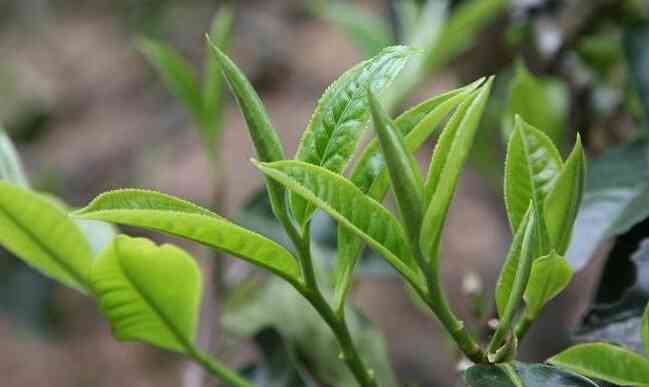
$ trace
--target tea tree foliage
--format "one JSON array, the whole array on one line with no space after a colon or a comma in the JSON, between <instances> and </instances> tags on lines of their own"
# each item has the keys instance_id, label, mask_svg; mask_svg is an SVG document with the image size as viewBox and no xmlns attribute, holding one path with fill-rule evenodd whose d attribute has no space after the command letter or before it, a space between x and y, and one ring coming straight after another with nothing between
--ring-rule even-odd
<instances>
[{"instance_id":1,"label":"tea tree foliage","mask_svg":"<svg viewBox=\"0 0 649 387\"><path fill-rule=\"evenodd\" d=\"M516 116L507 148L505 201L513 239L496 286L495 297L499 322L488 344L481 343L451 309L439 279L440 242L449 207L478 129L494 81L492 76L429 99L393 119L385 109L381 95L416 52L405 46L389 47L343 74L322 96L305 131L294 159L286 159L280 140L258 95L238 66L212 42L210 58L221 71L237 101L257 153L252 162L264 177L273 212L293 244L288 249L211 211L184 200L156 192L133 189L111 191L98 196L88 206L71 214L56 200L28 189L18 176L21 167L12 147L3 139L0 190L0 243L34 268L68 286L94 297L110 322L115 337L120 340L139 341L189 356L226 384L241 387L253 384L198 348L195 342L202 291L202 276L193 257L171 245L158 246L148 240L118 235L94 258L89 240L73 219L98 221L138 227L187 239L235 256L284 280L298 292L328 326L338 342L341 357L360 386L383 386L356 343L345 310L352 277L365 244L384 257L441 323L464 356L477 364L465 372L465 381L475 387L484 386L487 380L498 380L501 386L593 386L592 382L571 372L624 385L649 385L649 360L628 350L605 344L580 344L550 359L552 366L515 363L516 349L544 306L568 285L574 272L564 258L582 196L586 168L584 154L579 137L565 160L545 133ZM317 208L338 221L338 250L333 289L322 280L311 254L310 220ZM440 133L426 174L416 162L413 153L439 129ZM359 151L360 136L371 122L377 137ZM395 214L381 203L390 189L394 195L397 210ZM648 322L646 317L642 330L646 339ZM361 154L350 168L350 162L357 151Z\"/></svg>"}]
</instances>

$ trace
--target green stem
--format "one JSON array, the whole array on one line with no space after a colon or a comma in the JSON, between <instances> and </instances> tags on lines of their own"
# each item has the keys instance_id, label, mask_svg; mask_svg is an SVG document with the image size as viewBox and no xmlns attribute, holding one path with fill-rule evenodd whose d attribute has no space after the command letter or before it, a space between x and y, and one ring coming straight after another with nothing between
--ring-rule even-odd
<instances>
[{"instance_id":1,"label":"green stem","mask_svg":"<svg viewBox=\"0 0 649 387\"><path fill-rule=\"evenodd\" d=\"M530 317L525 314L518 320L518 321L515 327L515 334L519 342L521 342L531 326L532 326L535 319Z\"/></svg>"},{"instance_id":2,"label":"green stem","mask_svg":"<svg viewBox=\"0 0 649 387\"><path fill-rule=\"evenodd\" d=\"M213 376L225 383L230 387L254 387L252 383L243 378L233 371L226 367L218 361L199 349L193 345L189 345L188 352L189 356L202 366Z\"/></svg>"}]
</instances>

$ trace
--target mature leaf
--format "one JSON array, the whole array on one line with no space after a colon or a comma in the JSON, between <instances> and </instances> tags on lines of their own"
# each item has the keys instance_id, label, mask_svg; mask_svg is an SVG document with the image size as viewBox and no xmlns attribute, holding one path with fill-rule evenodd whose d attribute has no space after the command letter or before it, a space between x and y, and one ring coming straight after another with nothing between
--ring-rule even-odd
<instances>
[{"instance_id":1,"label":"mature leaf","mask_svg":"<svg viewBox=\"0 0 649 387\"><path fill-rule=\"evenodd\" d=\"M487 365L475 365L464 371L463 378L469 387L544 387L548 386L557 387L597 387L597 384L581 376L564 371L554 367L542 364L530 364L518 362L504 364L491 366Z\"/></svg>"},{"instance_id":2,"label":"mature leaf","mask_svg":"<svg viewBox=\"0 0 649 387\"><path fill-rule=\"evenodd\" d=\"M544 211L543 205L546 197L552 189L562 169L563 162L559 153L549 137L539 130L529 125L517 116L515 127L510 137L507 149L507 155L505 167L505 201L512 231L517 230L531 199L543 217ZM542 237L546 240L539 241L547 246L547 231L541 226ZM547 254L542 247L540 254Z\"/></svg>"},{"instance_id":3,"label":"mature leaf","mask_svg":"<svg viewBox=\"0 0 649 387\"><path fill-rule=\"evenodd\" d=\"M325 20L331 23L344 32L355 45L368 57L376 55L380 50L395 43L394 39L390 26L385 22L383 18L370 14L361 7L353 3L338 1L325 1L317 6L313 7L314 11Z\"/></svg>"},{"instance_id":4,"label":"mature leaf","mask_svg":"<svg viewBox=\"0 0 649 387\"><path fill-rule=\"evenodd\" d=\"M484 80L481 79L469 85L434 97L405 112L394 121L395 126L404 134L406 149L412 153L416 152L420 147L432 134L443 120L453 109L464 101L471 97L473 91ZM384 157L380 150L378 139L374 139L367 146L361 155L352 172L351 181L362 191L375 200L382 201L388 191L390 183ZM335 305L340 309L344 304L344 300L351 284L352 274L364 247L363 239L357 237L343 226L339 226L337 239L338 243L336 262L337 266L336 277Z\"/></svg>"},{"instance_id":5,"label":"mature leaf","mask_svg":"<svg viewBox=\"0 0 649 387\"><path fill-rule=\"evenodd\" d=\"M204 81L202 93L203 105L203 124L201 128L203 136L210 148L214 145L215 141L221 130L223 119L222 120L224 101L224 81L220 66L215 53L210 49L208 43L207 62L204 69ZM229 48L231 40L234 13L232 7L229 3L224 3L219 11L214 18L209 35L216 46L226 52Z\"/></svg>"},{"instance_id":6,"label":"mature leaf","mask_svg":"<svg viewBox=\"0 0 649 387\"><path fill-rule=\"evenodd\" d=\"M552 189L545 199L544 212L549 238L552 246L560 256L565 254L570 242L572 234L572 230L581 202L583 194L586 171L586 162L584 153L579 135L572 152L567 159Z\"/></svg>"},{"instance_id":7,"label":"mature leaf","mask_svg":"<svg viewBox=\"0 0 649 387\"><path fill-rule=\"evenodd\" d=\"M9 181L10 183L27 188L29 187L29 183L25 173L19 156L10 138L0 126L0 179Z\"/></svg>"},{"instance_id":8,"label":"mature leaf","mask_svg":"<svg viewBox=\"0 0 649 387\"><path fill-rule=\"evenodd\" d=\"M416 161L413 154L407 150L402 133L397 128L374 94L369 90L369 102L376 133L385 161L401 216L407 234L411 241L416 243L421 224L424 207L424 195L422 178Z\"/></svg>"},{"instance_id":9,"label":"mature leaf","mask_svg":"<svg viewBox=\"0 0 649 387\"><path fill-rule=\"evenodd\" d=\"M575 270L579 270L586 265L599 245L608 238L622 234L630 229L634 225L645 219L649 216L649 207L645 204L649 202L649 173L647 151L649 144L646 139L637 139L607 152L600 158L593 161L588 173L582 204L573 228L574 237L565 256Z\"/></svg>"},{"instance_id":10,"label":"mature leaf","mask_svg":"<svg viewBox=\"0 0 649 387\"><path fill-rule=\"evenodd\" d=\"M573 275L572 269L566 260L554 252L549 255L536 259L533 263L529 281L524 296L526 304L526 312L532 319L536 318L545 304L556 296L567 287L571 280Z\"/></svg>"},{"instance_id":11,"label":"mature leaf","mask_svg":"<svg viewBox=\"0 0 649 387\"><path fill-rule=\"evenodd\" d=\"M567 115L568 95L565 86L555 79L540 79L531 74L522 62L518 62L512 82L504 125L507 131L513 130L515 123L515 116L519 115L530 125L539 129L550 138L552 142L561 146L564 141L564 127Z\"/></svg>"},{"instance_id":12,"label":"mature leaf","mask_svg":"<svg viewBox=\"0 0 649 387\"><path fill-rule=\"evenodd\" d=\"M645 123L649 124L649 48L648 44L649 40L649 23L645 21L641 23L630 24L626 27L624 35L624 52L629 68L630 84L636 89L641 101L642 108L645 116Z\"/></svg>"},{"instance_id":13,"label":"mature leaf","mask_svg":"<svg viewBox=\"0 0 649 387\"><path fill-rule=\"evenodd\" d=\"M0 244L38 271L84 293L88 292L88 275L90 268L92 256L90 246L79 228L67 215L63 208L48 197L11 184L0 180L0 240Z\"/></svg>"},{"instance_id":14,"label":"mature leaf","mask_svg":"<svg viewBox=\"0 0 649 387\"><path fill-rule=\"evenodd\" d=\"M142 341L168 350L186 353L191 351L196 333L202 288L200 271L196 262L184 251L172 245L157 246L151 241L141 238L132 238L121 235L99 255L92 267L90 278L101 308L111 323L113 334L118 340L129 341Z\"/></svg>"},{"instance_id":15,"label":"mature leaf","mask_svg":"<svg viewBox=\"0 0 649 387\"><path fill-rule=\"evenodd\" d=\"M419 278L416 271L413 256L404 231L394 216L379 203L367 196L348 180L321 167L298 161L282 161L273 163L260 163L256 165L263 173L283 184L292 192L301 196L310 203L326 212L342 225L363 239L380 254L384 256L392 265L410 281L419 285Z\"/></svg>"},{"instance_id":16,"label":"mature leaf","mask_svg":"<svg viewBox=\"0 0 649 387\"><path fill-rule=\"evenodd\" d=\"M535 228L539 226L537 221L538 217L531 202L514 236L514 237L497 282L495 290L495 297L498 313L501 318L504 317L507 307L511 303L515 303L521 301L516 299L514 292L517 283L527 283L530 274L530 270L534 257L532 256L531 245L534 241L530 233L535 233Z\"/></svg>"},{"instance_id":17,"label":"mature leaf","mask_svg":"<svg viewBox=\"0 0 649 387\"><path fill-rule=\"evenodd\" d=\"M191 113L193 118L197 124L201 125L203 121L203 101L194 70L174 49L164 44L148 39L142 39L138 40L138 47L140 51L154 67L155 66L164 82L169 89L186 107Z\"/></svg>"},{"instance_id":18,"label":"mature leaf","mask_svg":"<svg viewBox=\"0 0 649 387\"><path fill-rule=\"evenodd\" d=\"M367 98L367 90L371 89L378 93L385 89L400 72L409 57L414 51L410 48L403 46L394 46L382 50L377 56L354 67L346 72L327 89L319 101L311 120L303 135L295 159L317 165L336 173L343 171L354 152L360 137L367 125L370 113ZM291 207L298 224L305 225L315 209L298 196L291 194Z\"/></svg>"},{"instance_id":19,"label":"mature leaf","mask_svg":"<svg viewBox=\"0 0 649 387\"><path fill-rule=\"evenodd\" d=\"M644 386L649 385L649 360L635 353L624 348L604 343L590 343L573 346L548 360L550 363L558 367L578 373L585 376L603 380L621 386Z\"/></svg>"},{"instance_id":20,"label":"mature leaf","mask_svg":"<svg viewBox=\"0 0 649 387\"><path fill-rule=\"evenodd\" d=\"M424 189L427 208L425 212L420 238L420 246L425 257L432 260L436 256L442 229L460 174L468 156L483 111L494 79L490 78L480 90L475 98L463 102L455 112L446 126L439 139L434 152Z\"/></svg>"},{"instance_id":21,"label":"mature leaf","mask_svg":"<svg viewBox=\"0 0 649 387\"><path fill-rule=\"evenodd\" d=\"M299 269L293 256L284 248L269 239L234 224L227 220L189 202L156 192L139 190L117 190L100 195L85 208L75 213L78 218L97 220L145 228L191 240L241 258L251 263L269 270L290 281L296 281L299 276Z\"/></svg>"},{"instance_id":22,"label":"mature leaf","mask_svg":"<svg viewBox=\"0 0 649 387\"><path fill-rule=\"evenodd\" d=\"M220 50L214 43L210 41L214 57L218 63L228 84L238 103L242 114L246 121L250 136L256 149L257 156L261 161L270 162L284 159L283 147L277 134L271 123L270 119L262 102L247 78L231 59ZM283 218L286 214L285 197L285 192L281 185L268 179L266 183L274 213L279 217Z\"/></svg>"}]
</instances>

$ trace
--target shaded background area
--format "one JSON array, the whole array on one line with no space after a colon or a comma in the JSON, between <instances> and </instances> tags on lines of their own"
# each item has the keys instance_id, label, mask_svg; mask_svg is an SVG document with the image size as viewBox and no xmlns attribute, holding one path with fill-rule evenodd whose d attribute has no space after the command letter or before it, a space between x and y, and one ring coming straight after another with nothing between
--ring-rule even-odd
<instances>
[{"instance_id":1,"label":"shaded background area","mask_svg":"<svg viewBox=\"0 0 649 387\"><path fill-rule=\"evenodd\" d=\"M197 67L204 60L204 36L219 5L219 1L134 1L12 0L0 3L0 120L16 143L35 187L61 196L73 206L82 206L102 191L125 187L140 187L170 193L212 208L217 190L211 183L209 160L187 112L170 96L134 44L141 35L163 39L178 48ZM488 74L497 74L504 80L494 93L494 105L483 121L475 158L464 174L450 214L443 242L443 276L452 303L469 322L476 322L471 313L472 298L461 288L468 277L480 278L480 293L489 297L511 236L501 195L503 148L499 115L506 100L514 61L522 57L534 73L555 76L567 87L564 139L571 145L579 127L592 155L632 137L637 126L625 107L625 68L605 55L618 55L614 48L597 57L604 76L579 55L581 37L595 35L609 27L610 20L625 12L616 2L597 1L569 2L516 0L485 27L468 50L416 87L409 101L414 102ZM92 301L42 278L5 253L0 256L0 378L2 386L179 386L185 366L180 358L139 345L114 342L107 324ZM342 72L365 57L337 26L314 15L302 0L247 0L238 1L231 53L258 90L285 145L287 155L292 155L322 91ZM385 334L389 355L399 377L426 386L453 386L457 360L436 322L413 305L399 280L389 276L366 276L357 283L352 299ZM570 332L590 302L601 264L594 259L562 297L553 301L524 346L523 358L540 361L569 343ZM250 197L262 187L262 178L249 161L254 152L234 101L227 95L221 156L226 193L218 205L226 216L235 217ZM233 364L242 365L257 355L248 340L228 338L219 350ZM376 16L390 17L390 1L356 1ZM206 252L192 244L181 244L195 255L206 256ZM422 162L430 157L433 141L421 152Z\"/></svg>"}]
</instances>

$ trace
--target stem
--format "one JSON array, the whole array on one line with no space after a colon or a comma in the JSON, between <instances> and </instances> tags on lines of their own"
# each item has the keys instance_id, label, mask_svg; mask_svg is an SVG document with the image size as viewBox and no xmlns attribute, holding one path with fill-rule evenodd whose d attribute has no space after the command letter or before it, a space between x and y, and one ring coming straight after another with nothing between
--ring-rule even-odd
<instances>
[{"instance_id":1,"label":"stem","mask_svg":"<svg viewBox=\"0 0 649 387\"><path fill-rule=\"evenodd\" d=\"M225 383L230 387L254 387L252 383L243 378L233 371L229 369L219 362L193 345L188 346L188 353L194 360L205 368L211 375L216 377Z\"/></svg>"},{"instance_id":2,"label":"stem","mask_svg":"<svg viewBox=\"0 0 649 387\"><path fill-rule=\"evenodd\" d=\"M518 339L519 342L521 342L531 326L535 320L535 318L532 318L524 314L518 321L515 327L515 334Z\"/></svg>"}]
</instances>

